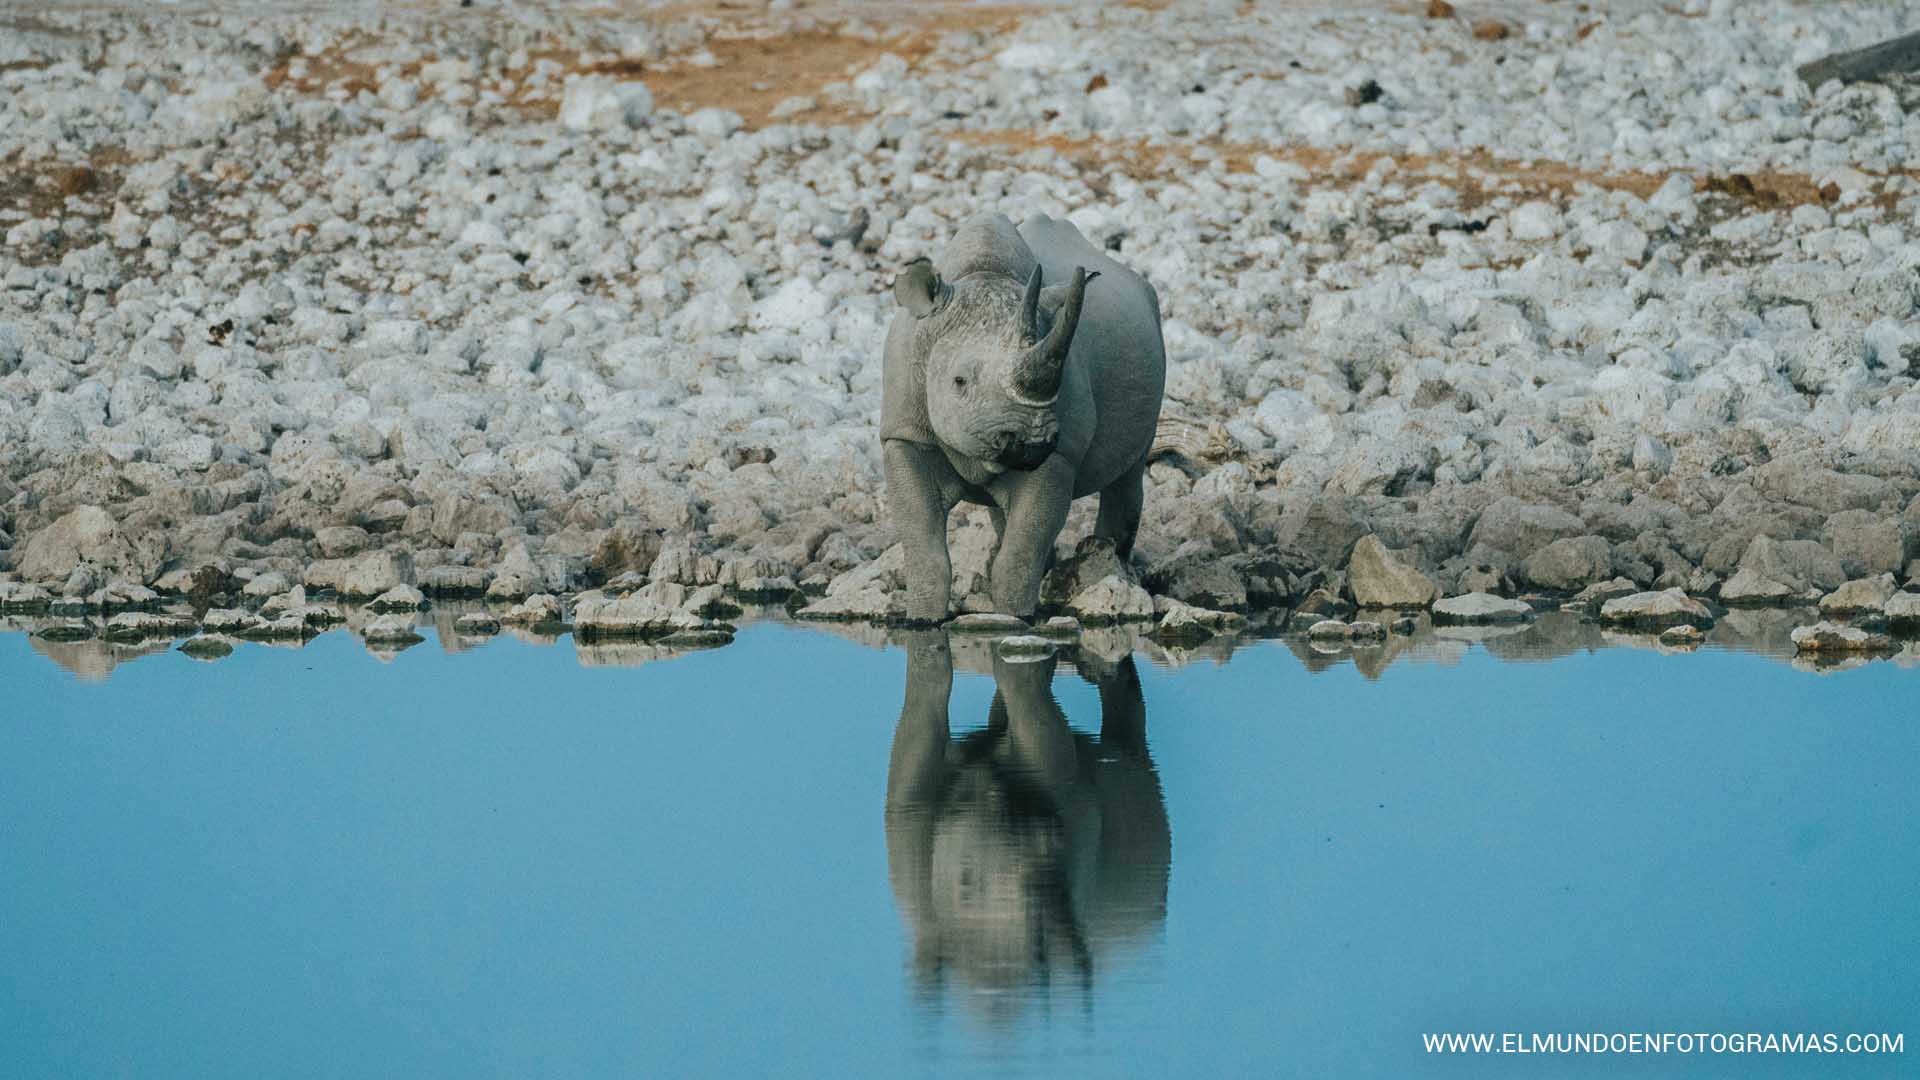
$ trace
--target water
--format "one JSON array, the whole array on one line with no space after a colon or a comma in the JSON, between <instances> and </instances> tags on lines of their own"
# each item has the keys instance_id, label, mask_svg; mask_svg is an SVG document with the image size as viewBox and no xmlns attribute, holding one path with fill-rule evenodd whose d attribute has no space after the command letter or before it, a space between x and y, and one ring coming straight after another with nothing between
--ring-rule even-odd
<instances>
[{"instance_id":1,"label":"water","mask_svg":"<svg viewBox=\"0 0 1920 1080\"><path fill-rule=\"evenodd\" d=\"M919 635L879 649L824 632L757 624L729 648L635 667L583 667L622 656L502 639L456 654L425 644L382 663L341 632L294 650L247 646L211 666L162 652L77 680L22 634L0 635L0 868L0 1076L1062 1075L1199 1076L1914 1075L1920 1035L1920 848L1917 844L1920 675L1889 662L1824 677L1751 653L1582 647L1549 662L1511 662L1566 649L1424 640L1388 666L1266 641L1171 671L1141 660L997 666L980 646ZM1422 1032L1453 1031L1904 1032L1906 1053L1879 1057L1438 1057L1422 1053Z\"/></svg>"}]
</instances>

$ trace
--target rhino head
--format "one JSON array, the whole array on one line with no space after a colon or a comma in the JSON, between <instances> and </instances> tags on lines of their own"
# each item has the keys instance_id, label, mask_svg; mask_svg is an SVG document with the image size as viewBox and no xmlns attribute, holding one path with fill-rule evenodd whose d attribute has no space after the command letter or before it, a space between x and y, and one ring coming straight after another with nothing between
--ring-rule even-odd
<instances>
[{"instance_id":1,"label":"rhino head","mask_svg":"<svg viewBox=\"0 0 1920 1080\"><path fill-rule=\"evenodd\" d=\"M894 282L895 299L916 318L916 341L923 354L928 418L935 434L948 449L979 462L990 472L1038 467L1052 453L1058 438L1058 421L1054 412L1068 351L1080 317L1087 282L1097 275L1076 267L1071 284L1043 291L1042 273L1037 264L1023 289L1013 276L988 270L969 273L952 282L942 280L929 261L916 259Z\"/></svg>"}]
</instances>

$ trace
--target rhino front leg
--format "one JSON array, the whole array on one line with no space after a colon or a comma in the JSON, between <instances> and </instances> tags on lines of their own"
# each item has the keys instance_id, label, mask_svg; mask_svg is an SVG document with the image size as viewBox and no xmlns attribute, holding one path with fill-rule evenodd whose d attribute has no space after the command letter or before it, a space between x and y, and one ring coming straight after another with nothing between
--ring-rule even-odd
<instances>
[{"instance_id":1,"label":"rhino front leg","mask_svg":"<svg viewBox=\"0 0 1920 1080\"><path fill-rule=\"evenodd\" d=\"M1056 453L1034 471L1020 476L1017 483L1010 485L1005 502L1006 525L990 570L994 604L1001 612L1030 619L1037 608L1041 583L1049 564L1055 542L1067 518L1073 491L1074 467Z\"/></svg>"},{"instance_id":2,"label":"rhino front leg","mask_svg":"<svg viewBox=\"0 0 1920 1080\"><path fill-rule=\"evenodd\" d=\"M947 543L947 513L950 508L937 478L937 450L898 440L887 440L883 452L890 512L897 536L905 546L908 590L907 619L916 624L938 624L948 619L952 576Z\"/></svg>"}]
</instances>

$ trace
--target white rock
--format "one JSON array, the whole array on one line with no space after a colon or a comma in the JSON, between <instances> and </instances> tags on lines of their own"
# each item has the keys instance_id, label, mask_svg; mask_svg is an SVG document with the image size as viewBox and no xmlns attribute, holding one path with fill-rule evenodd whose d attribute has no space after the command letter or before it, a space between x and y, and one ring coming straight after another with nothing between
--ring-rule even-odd
<instances>
[{"instance_id":1,"label":"white rock","mask_svg":"<svg viewBox=\"0 0 1920 1080\"><path fill-rule=\"evenodd\" d=\"M1442 624L1486 624L1519 622L1532 618L1532 608L1524 602L1481 592L1474 592L1463 595L1444 598L1435 602L1432 608L1434 622Z\"/></svg>"}]
</instances>

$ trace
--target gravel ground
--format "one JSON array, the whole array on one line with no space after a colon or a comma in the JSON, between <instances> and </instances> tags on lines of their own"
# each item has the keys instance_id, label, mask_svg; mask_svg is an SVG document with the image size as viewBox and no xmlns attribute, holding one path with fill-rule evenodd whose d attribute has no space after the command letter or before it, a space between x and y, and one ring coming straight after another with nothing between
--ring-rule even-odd
<instances>
[{"instance_id":1,"label":"gravel ground","mask_svg":"<svg viewBox=\"0 0 1920 1080\"><path fill-rule=\"evenodd\" d=\"M721 634L733 599L786 601L805 616L887 619L901 602L875 429L889 277L979 209L1064 216L1150 277L1162 298L1170 363L1168 399L1134 564L1076 545L1091 527L1091 499L1070 519L1050 596L1086 623L1133 618L1194 633L1234 631L1222 610L1289 627L1482 591L1650 632L1691 598L1709 621L1743 605L1795 605L1876 636L1910 627L1920 568L1920 115L1908 86L1802 86L1796 64L1920 27L1920 9L1884 3L1661 3L1330 4L669 6L652 9L428 5L303 11L245 5L0 7L0 609L36 610L61 598L83 619L180 593L202 608L376 596L398 585L510 603L552 593L607 637ZM985 513L955 515L956 597L984 610ZM1829 632L1803 648L1882 650Z\"/></svg>"}]
</instances>

